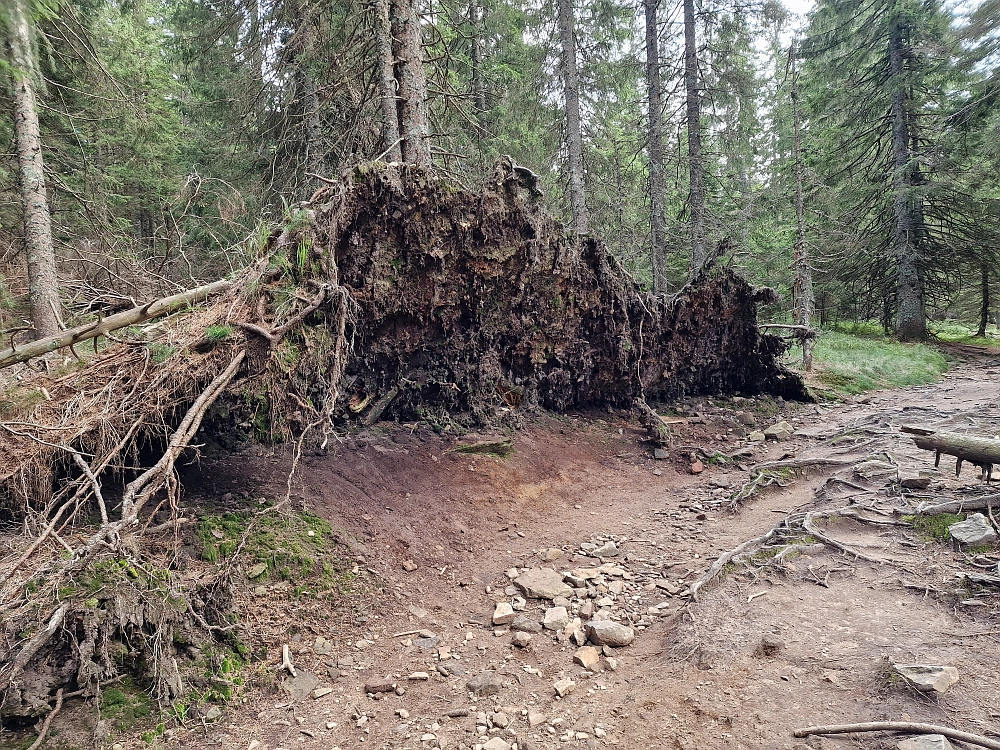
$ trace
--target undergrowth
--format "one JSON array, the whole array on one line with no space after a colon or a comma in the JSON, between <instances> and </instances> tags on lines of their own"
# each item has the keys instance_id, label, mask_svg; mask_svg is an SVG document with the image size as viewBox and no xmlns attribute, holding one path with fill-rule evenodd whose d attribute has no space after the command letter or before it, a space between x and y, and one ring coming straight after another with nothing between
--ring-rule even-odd
<instances>
[{"instance_id":1,"label":"undergrowth","mask_svg":"<svg viewBox=\"0 0 1000 750\"><path fill-rule=\"evenodd\" d=\"M949 366L946 357L935 348L922 344L905 344L866 331L862 334L825 331L817 339L814 354L814 366L813 379L822 393L835 397L854 395L876 389L927 384L936 382ZM788 362L794 367L802 365L800 360ZM801 355L800 350L793 349L791 353Z\"/></svg>"}]
</instances>

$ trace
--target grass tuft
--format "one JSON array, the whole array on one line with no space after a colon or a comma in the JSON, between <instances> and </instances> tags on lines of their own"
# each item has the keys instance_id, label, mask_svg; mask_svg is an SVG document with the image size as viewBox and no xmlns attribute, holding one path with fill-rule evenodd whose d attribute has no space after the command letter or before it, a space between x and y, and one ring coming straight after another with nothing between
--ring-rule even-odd
<instances>
[{"instance_id":1,"label":"grass tuft","mask_svg":"<svg viewBox=\"0 0 1000 750\"><path fill-rule=\"evenodd\" d=\"M906 344L873 335L868 331L858 331L861 335L829 331L823 333L817 340L814 352L814 379L819 386L830 390L835 395L854 395L875 389L921 385L936 382L949 366L946 357L935 348L922 344ZM792 367L798 363L791 361Z\"/></svg>"}]
</instances>

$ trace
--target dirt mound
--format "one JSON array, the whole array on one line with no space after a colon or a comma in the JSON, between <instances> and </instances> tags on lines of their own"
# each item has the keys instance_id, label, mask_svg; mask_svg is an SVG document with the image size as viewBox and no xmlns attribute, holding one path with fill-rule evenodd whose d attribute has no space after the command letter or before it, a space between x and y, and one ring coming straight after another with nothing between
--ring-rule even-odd
<instances>
[{"instance_id":1,"label":"dirt mound","mask_svg":"<svg viewBox=\"0 0 1000 750\"><path fill-rule=\"evenodd\" d=\"M363 403L371 417L426 418L429 413L457 415L467 423L488 424L506 409L532 403L556 410L595 404L631 404L634 399L664 400L695 393L767 393L808 400L801 381L775 361L784 348L777 338L760 334L756 324L756 304L774 299L771 290L753 288L729 270L710 270L673 299L644 293L599 241L573 239L542 210L536 195L517 172L499 173L495 190L473 195L412 168L382 168L359 170L349 188L337 187L320 194L314 220L317 241L335 258L341 281L358 305L354 353L347 371L355 409Z\"/></svg>"}]
</instances>

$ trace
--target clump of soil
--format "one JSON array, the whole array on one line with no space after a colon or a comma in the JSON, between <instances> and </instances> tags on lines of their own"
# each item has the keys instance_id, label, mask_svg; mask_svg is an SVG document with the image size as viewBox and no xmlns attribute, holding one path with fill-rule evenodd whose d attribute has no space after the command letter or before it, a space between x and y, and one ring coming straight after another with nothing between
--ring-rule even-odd
<instances>
[{"instance_id":1,"label":"clump of soil","mask_svg":"<svg viewBox=\"0 0 1000 750\"><path fill-rule=\"evenodd\" d=\"M353 329L354 353L347 370L352 409L373 417L409 419L447 414L469 423L484 424L526 403L560 411L588 405L630 405L634 399L661 400L702 393L770 394L809 400L800 379L777 363L784 346L778 338L760 334L756 322L757 303L774 301L772 290L754 288L728 269L710 269L673 299L644 292L598 240L572 238L545 211L517 174L500 172L495 189L475 195L413 168L373 167L357 171L349 183L319 194L314 219L317 243L335 258L340 283L348 288L359 309Z\"/></svg>"}]
</instances>

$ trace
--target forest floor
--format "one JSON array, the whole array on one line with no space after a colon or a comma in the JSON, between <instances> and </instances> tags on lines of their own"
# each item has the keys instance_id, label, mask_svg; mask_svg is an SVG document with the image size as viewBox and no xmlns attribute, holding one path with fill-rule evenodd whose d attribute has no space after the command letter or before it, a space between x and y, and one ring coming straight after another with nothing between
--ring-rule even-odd
<instances>
[{"instance_id":1,"label":"forest floor","mask_svg":"<svg viewBox=\"0 0 1000 750\"><path fill-rule=\"evenodd\" d=\"M292 502L332 523L357 574L351 590L334 603L289 595L287 583L246 586L238 604L244 624L269 649L251 684L212 721L189 721L147 741L127 732L107 739L117 747L224 747L238 750L472 747L525 748L891 748L899 740L884 734L793 740L792 730L809 725L896 719L945 724L983 735L1000 736L1000 588L961 587L955 573L969 569L970 557L912 527L829 522L828 534L886 563L854 559L806 538L804 554L778 562L764 553L728 570L692 603L683 592L722 552L766 532L797 507L839 508L850 502L850 485L888 501L901 493L894 474L860 477L851 467L809 470L753 497L733 514L728 499L750 476L739 465L706 463L703 473L691 474L691 451L750 449L743 466L790 456L835 458L857 463L881 457L911 470L932 468L933 455L919 451L895 428L907 423L1000 434L1000 355L970 357L934 384L877 392L852 403L814 406L763 399L694 399L683 402L669 459L654 460L639 426L622 411L535 417L513 439L515 451L507 458L452 452L454 446L490 436L441 437L421 425L378 426L340 441L326 456L303 457L293 486ZM637 628L634 644L607 650L590 670L573 662L577 646L549 630L533 633L526 647L513 646L511 627L491 624L496 603L516 601L510 577L526 569L589 570L602 566L603 585L591 600ZM284 496L290 460L284 452L256 449L253 455L208 457L186 474L187 502L211 507L228 494ZM890 662L955 666L961 678L944 696L929 697L892 678ZM984 491L972 466L958 479L949 461L918 496L946 498ZM94 732L93 709L67 706L54 723L59 733L45 746L58 748ZM748 443L735 412L753 413L760 427L788 418L797 434L783 442ZM277 669L282 644L288 644L300 677L293 681ZM540 624L551 602L528 598L523 615ZM818 495L835 471L848 495ZM486 672L482 696L471 695L467 681ZM611 540L619 550L596 559L589 554ZM559 698L553 684L568 678L576 686ZM389 678L386 693L366 694L380 678ZM587 601L569 598L570 615Z\"/></svg>"}]
</instances>

